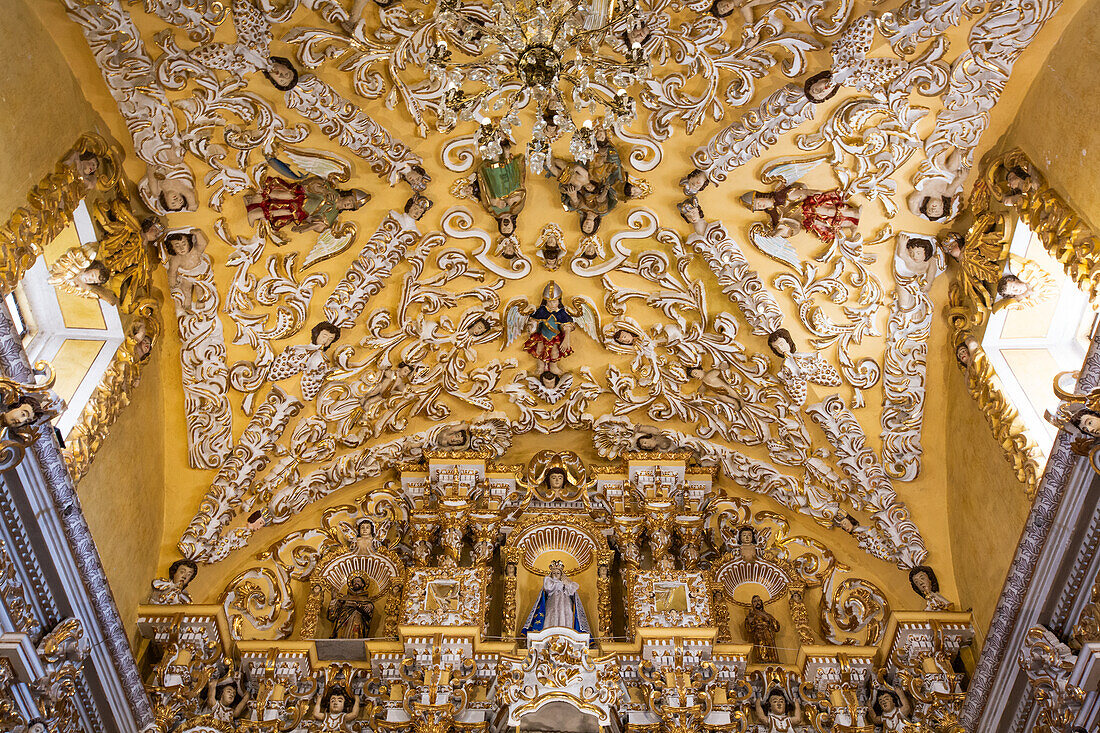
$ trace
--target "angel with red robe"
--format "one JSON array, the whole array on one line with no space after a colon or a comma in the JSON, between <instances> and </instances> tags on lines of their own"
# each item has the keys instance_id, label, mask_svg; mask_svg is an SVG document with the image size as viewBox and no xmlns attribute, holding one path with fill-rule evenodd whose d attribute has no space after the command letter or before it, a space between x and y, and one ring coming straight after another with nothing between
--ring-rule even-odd
<instances>
[{"instance_id":1,"label":"angel with red robe","mask_svg":"<svg viewBox=\"0 0 1100 733\"><path fill-rule=\"evenodd\" d=\"M595 340L599 331L598 316L594 304L588 299L581 296L573 298L573 310L566 309L562 302L562 289L552 280L544 289L540 305L533 310L524 298L514 299L505 308L506 334L505 347L515 340L523 330L531 331L522 348L538 360L538 374L548 372L561 376L562 371L557 362L573 353L570 334L576 325Z\"/></svg>"}]
</instances>

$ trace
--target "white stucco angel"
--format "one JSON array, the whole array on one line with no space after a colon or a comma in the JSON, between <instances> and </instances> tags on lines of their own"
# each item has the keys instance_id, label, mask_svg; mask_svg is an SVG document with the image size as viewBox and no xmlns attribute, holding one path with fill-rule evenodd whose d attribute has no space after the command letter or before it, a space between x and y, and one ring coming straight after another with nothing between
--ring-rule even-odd
<instances>
[{"instance_id":1,"label":"white stucco angel","mask_svg":"<svg viewBox=\"0 0 1100 733\"><path fill-rule=\"evenodd\" d=\"M768 345L776 356L782 359L783 363L777 376L784 386L794 406L801 407L805 402L807 396L808 382L827 387L839 387L842 382L841 376L836 368L817 353L798 352L790 332L785 329L779 329L768 335Z\"/></svg>"},{"instance_id":2,"label":"white stucco angel","mask_svg":"<svg viewBox=\"0 0 1100 733\"><path fill-rule=\"evenodd\" d=\"M269 52L272 35L270 24L260 9L255 6L251 0L232 0L231 9L237 39L236 43L208 42L190 52L191 58L209 68L221 69L242 77L260 71L272 73L277 79L286 71L275 63L276 70L271 71L273 64Z\"/></svg>"},{"instance_id":3,"label":"white stucco angel","mask_svg":"<svg viewBox=\"0 0 1100 733\"><path fill-rule=\"evenodd\" d=\"M599 317L593 302L584 296L573 297L572 310L565 308L562 302L562 289L552 280L544 288L540 305L533 309L525 297L514 299L507 304L505 311L506 330L504 347L508 346L524 331L531 331L522 348L537 359L539 373L547 371L559 375L563 373L558 362L572 353L571 336L574 326L578 326L593 339L598 339L599 329Z\"/></svg>"},{"instance_id":4,"label":"white stucco angel","mask_svg":"<svg viewBox=\"0 0 1100 733\"><path fill-rule=\"evenodd\" d=\"M935 242L928 236L901 232L897 235L893 263L894 273L898 283L896 294L899 308L903 311L908 311L915 307L920 292L928 292L934 280L945 268L944 258Z\"/></svg>"},{"instance_id":5,"label":"white stucco angel","mask_svg":"<svg viewBox=\"0 0 1100 733\"><path fill-rule=\"evenodd\" d=\"M268 381L280 381L301 373L301 393L304 400L311 401L316 397L332 368L326 354L327 349L340 337L341 330L331 322L323 321L312 328L311 335L311 343L307 345L294 345L286 347L272 363L267 375Z\"/></svg>"},{"instance_id":6,"label":"white stucco angel","mask_svg":"<svg viewBox=\"0 0 1100 733\"><path fill-rule=\"evenodd\" d=\"M164 258L168 273L168 283L173 292L181 293L183 310L191 311L196 295L202 296L203 289L199 282L209 270L210 264L204 253L209 240L201 230L195 229L188 231L178 231L168 234L163 240Z\"/></svg>"},{"instance_id":7,"label":"white stucco angel","mask_svg":"<svg viewBox=\"0 0 1100 733\"><path fill-rule=\"evenodd\" d=\"M867 57L873 42L875 27L875 15L868 12L850 23L831 47L832 64L830 69L815 74L806 80L804 87L806 98L815 103L822 103L835 95L841 86L861 91L869 91L883 87L907 70L908 64L900 59Z\"/></svg>"}]
</instances>

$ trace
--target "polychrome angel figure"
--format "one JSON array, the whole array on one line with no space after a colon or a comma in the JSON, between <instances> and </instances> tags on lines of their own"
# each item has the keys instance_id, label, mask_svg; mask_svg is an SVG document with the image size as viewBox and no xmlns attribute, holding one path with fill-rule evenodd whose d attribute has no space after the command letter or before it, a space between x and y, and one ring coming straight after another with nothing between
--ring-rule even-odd
<instances>
[{"instance_id":1,"label":"polychrome angel figure","mask_svg":"<svg viewBox=\"0 0 1100 733\"><path fill-rule=\"evenodd\" d=\"M582 603L578 594L579 584L565 576L563 563L559 560L553 560L549 566L549 572L544 578L542 589L522 628L521 633L526 634L552 628L566 628L582 633L589 633L589 627Z\"/></svg>"},{"instance_id":2,"label":"polychrome angel figure","mask_svg":"<svg viewBox=\"0 0 1100 733\"><path fill-rule=\"evenodd\" d=\"M244 713L250 697L247 688L242 685L239 677L234 677L231 671L225 677L218 681L213 675L208 683L207 696L208 714L217 722L228 724L234 724Z\"/></svg>"},{"instance_id":3,"label":"polychrome angel figure","mask_svg":"<svg viewBox=\"0 0 1100 733\"><path fill-rule=\"evenodd\" d=\"M777 376L784 385L793 405L800 407L804 404L807 395L808 383L812 383L827 387L838 387L842 384L841 376L835 368L817 353L796 352L793 339L788 329L779 329L768 335L767 342L774 354L783 360L783 364Z\"/></svg>"},{"instance_id":4,"label":"polychrome angel figure","mask_svg":"<svg viewBox=\"0 0 1100 733\"><path fill-rule=\"evenodd\" d=\"M326 355L327 350L340 337L341 329L328 321L321 321L311 330L311 343L307 345L294 345L286 347L280 355L272 362L268 374L268 381L280 381L301 373L301 392L304 399L310 402L316 397L332 367Z\"/></svg>"},{"instance_id":5,"label":"polychrome angel figure","mask_svg":"<svg viewBox=\"0 0 1100 733\"><path fill-rule=\"evenodd\" d=\"M954 604L939 593L939 584L935 572L929 565L918 565L909 570L909 577L912 589L926 601L925 611L948 611L954 609Z\"/></svg>"},{"instance_id":6,"label":"polychrome angel figure","mask_svg":"<svg viewBox=\"0 0 1100 733\"><path fill-rule=\"evenodd\" d=\"M266 220L274 230L278 230L288 225L296 232L312 231L323 232L334 227L341 213L358 209L371 199L370 195L360 189L339 189L328 179L312 174L298 174L279 161L271 159L272 167L287 177L268 174L261 180L260 191L244 196L249 223L256 227L261 220Z\"/></svg>"},{"instance_id":7,"label":"polychrome angel figure","mask_svg":"<svg viewBox=\"0 0 1100 733\"><path fill-rule=\"evenodd\" d=\"M1004 176L997 176L996 183L992 188L994 196L998 198L1005 206L1018 206L1024 201L1028 193L1038 186L1038 175L1034 168L1024 160L1019 160L999 167Z\"/></svg>"},{"instance_id":8,"label":"polychrome angel figure","mask_svg":"<svg viewBox=\"0 0 1100 733\"><path fill-rule=\"evenodd\" d=\"M82 151L74 150L64 159L63 164L73 170L74 174L85 186L89 191L95 187L100 171L101 165L99 157L93 152L89 150Z\"/></svg>"},{"instance_id":9,"label":"polychrome angel figure","mask_svg":"<svg viewBox=\"0 0 1100 733\"><path fill-rule=\"evenodd\" d=\"M705 234L707 228L707 224L700 204L696 196L693 195L683 200L677 204L677 208L684 221L690 224L696 234L701 236Z\"/></svg>"},{"instance_id":10,"label":"polychrome angel figure","mask_svg":"<svg viewBox=\"0 0 1100 733\"><path fill-rule=\"evenodd\" d=\"M881 728L883 733L904 733L915 728L910 721L911 706L907 696L901 686L896 688L882 689L877 690L873 696L869 713L869 717L872 723Z\"/></svg>"},{"instance_id":11,"label":"polychrome angel figure","mask_svg":"<svg viewBox=\"0 0 1100 733\"><path fill-rule=\"evenodd\" d=\"M346 691L344 687L337 685L318 698L312 712L312 717L321 724L316 730L320 733L333 733L350 730L349 724L358 718L360 713L360 700L357 695L353 695Z\"/></svg>"},{"instance_id":12,"label":"polychrome angel figure","mask_svg":"<svg viewBox=\"0 0 1100 733\"><path fill-rule=\"evenodd\" d=\"M186 589L197 573L197 564L192 560L185 558L173 562L169 568L168 578L157 578L152 581L152 592L149 600L149 604L166 605L179 605L191 603L191 598Z\"/></svg>"},{"instance_id":13,"label":"polychrome angel figure","mask_svg":"<svg viewBox=\"0 0 1100 733\"><path fill-rule=\"evenodd\" d=\"M884 86L903 73L907 67L906 62L897 59L883 58L868 58L867 53L871 50L875 28L874 14L868 13L850 23L831 47L832 65L830 69L815 74L807 79L804 85L805 96L813 103L822 103L835 95L841 86L862 91L876 89Z\"/></svg>"},{"instance_id":14,"label":"polychrome angel figure","mask_svg":"<svg viewBox=\"0 0 1100 733\"><path fill-rule=\"evenodd\" d=\"M802 711L798 697L794 696L793 703L788 701L788 696L780 687L774 687L763 696L764 704L761 704L761 697L755 698L755 713L761 724L758 729L763 733L792 733L798 729L801 723Z\"/></svg>"},{"instance_id":15,"label":"polychrome angel figure","mask_svg":"<svg viewBox=\"0 0 1100 733\"><path fill-rule=\"evenodd\" d=\"M959 281L965 294L976 303L987 308L992 306L995 285L998 281L1004 268L1004 261L1008 255L1008 241L1002 217L992 214L985 214L978 217L968 230L965 237L957 232L948 231L940 235L939 242L947 256L959 264Z\"/></svg>"},{"instance_id":16,"label":"polychrome angel figure","mask_svg":"<svg viewBox=\"0 0 1100 733\"><path fill-rule=\"evenodd\" d=\"M740 200L749 210L767 213L770 224L764 231L768 236L791 237L806 230L825 243L831 244L839 233L849 237L854 236L859 223L860 209L848 203L840 189L825 191L813 190L796 181L779 187L771 192L750 192L743 195Z\"/></svg>"},{"instance_id":17,"label":"polychrome angel figure","mask_svg":"<svg viewBox=\"0 0 1100 733\"><path fill-rule=\"evenodd\" d=\"M48 282L58 288L71 294L87 298L99 298L112 305L118 305L118 297L107 285L112 275L110 268L102 261L96 258L96 250L92 247L86 245L67 249L48 269L49 274Z\"/></svg>"},{"instance_id":18,"label":"polychrome angel figure","mask_svg":"<svg viewBox=\"0 0 1100 733\"><path fill-rule=\"evenodd\" d=\"M567 253L561 228L556 224L551 223L544 226L541 231L535 245L536 251L547 270L554 271L560 267Z\"/></svg>"},{"instance_id":19,"label":"polychrome angel figure","mask_svg":"<svg viewBox=\"0 0 1100 733\"><path fill-rule=\"evenodd\" d=\"M592 339L597 339L599 331L598 314L592 301L580 295L573 299L573 310L566 309L562 303L562 289L552 280L543 290L541 304L533 310L525 298L514 299L505 307L506 335L504 346L508 346L525 330L531 331L522 348L537 359L539 372L547 371L560 375L562 371L558 362L572 353L571 333L575 326L580 326Z\"/></svg>"}]
</instances>

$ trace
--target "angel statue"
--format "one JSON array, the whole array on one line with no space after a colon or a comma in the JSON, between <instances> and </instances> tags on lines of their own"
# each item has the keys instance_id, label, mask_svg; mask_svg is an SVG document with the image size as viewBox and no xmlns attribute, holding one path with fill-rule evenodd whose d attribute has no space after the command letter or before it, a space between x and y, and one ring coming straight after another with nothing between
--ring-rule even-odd
<instances>
[{"instance_id":1,"label":"angel statue","mask_svg":"<svg viewBox=\"0 0 1100 733\"><path fill-rule=\"evenodd\" d=\"M770 224L766 231L767 235L788 238L807 230L825 244L831 244L841 232L848 237L854 236L859 222L860 210L846 201L840 189L821 191L810 189L796 181L776 188L773 192L748 192L739 199L746 207L755 212L765 212L769 218Z\"/></svg>"},{"instance_id":2,"label":"angel statue","mask_svg":"<svg viewBox=\"0 0 1100 733\"><path fill-rule=\"evenodd\" d=\"M21 461L27 447L38 438L38 426L43 425L49 426L49 421L63 413L66 407L64 401L51 390L55 382L55 375L47 362L39 361L34 364L36 384L25 384L0 376L0 470L6 470L16 465ZM44 377L39 381L38 376Z\"/></svg>"},{"instance_id":3,"label":"angel statue","mask_svg":"<svg viewBox=\"0 0 1100 733\"><path fill-rule=\"evenodd\" d=\"M353 527L349 522L340 522L339 526L351 551L358 555L370 555L377 549L380 543L375 534L375 524L370 518L360 518Z\"/></svg>"},{"instance_id":4,"label":"angel statue","mask_svg":"<svg viewBox=\"0 0 1100 733\"><path fill-rule=\"evenodd\" d=\"M70 248L62 253L56 261L48 267L48 282L64 292L86 298L99 298L111 305L118 305L118 298L107 285L112 276L110 269L103 261L97 259L94 247L87 245Z\"/></svg>"},{"instance_id":5,"label":"angel statue","mask_svg":"<svg viewBox=\"0 0 1100 733\"><path fill-rule=\"evenodd\" d=\"M293 232L315 231L324 232L334 227L341 213L358 209L371 199L370 195L360 189L340 189L333 185L331 175L327 178L312 174L295 173L289 166L276 159L269 159L269 164L287 178L268 174L261 180L260 191L244 196L249 223L255 227L264 219L277 231L290 223Z\"/></svg>"},{"instance_id":6,"label":"angel statue","mask_svg":"<svg viewBox=\"0 0 1100 733\"><path fill-rule=\"evenodd\" d=\"M136 302L147 294L152 279L152 266L146 244L154 242L164 234L163 225L156 219L139 222L131 211L127 202L120 199L96 201L92 206L91 214L97 230L97 242L67 249L49 268L49 282L62 290L81 297L101 299L112 305L121 305L129 313ZM118 295L109 283L114 279Z\"/></svg>"},{"instance_id":7,"label":"angel statue","mask_svg":"<svg viewBox=\"0 0 1100 733\"><path fill-rule=\"evenodd\" d=\"M538 632L552 628L567 628L583 634L589 633L589 627L582 603L578 595L579 584L565 577L563 563L559 560L553 560L549 566L549 572L544 578L542 589L520 632L525 635L531 632Z\"/></svg>"},{"instance_id":8,"label":"angel statue","mask_svg":"<svg viewBox=\"0 0 1100 733\"><path fill-rule=\"evenodd\" d=\"M842 382L841 376L835 367L816 353L796 352L793 339L788 329L779 329L768 335L767 342L774 354L783 360L783 364L778 374L778 378L784 385L793 405L800 407L805 403L809 382L827 387L839 387Z\"/></svg>"},{"instance_id":9,"label":"angel statue","mask_svg":"<svg viewBox=\"0 0 1100 733\"><path fill-rule=\"evenodd\" d=\"M594 303L586 297L578 296L573 299L573 312L562 305L562 289L552 280L544 288L540 305L532 311L525 298L512 299L505 308L506 335L504 347L508 346L525 330L531 331L522 348L537 359L539 373L548 372L559 375L563 373L557 362L573 353L570 338L575 324L593 339L598 339L599 319Z\"/></svg>"},{"instance_id":10,"label":"angel statue","mask_svg":"<svg viewBox=\"0 0 1100 733\"><path fill-rule=\"evenodd\" d=\"M231 725L243 715L245 711L250 698L249 692L239 675L234 676L231 670L220 681L212 675L207 688L207 696L208 714L217 722Z\"/></svg>"},{"instance_id":11,"label":"angel statue","mask_svg":"<svg viewBox=\"0 0 1100 733\"><path fill-rule=\"evenodd\" d=\"M948 257L959 265L958 279L965 295L973 301L979 308L988 309L993 305L994 289L1004 269L1004 262L1008 255L1008 238L1002 216L986 213L977 217L964 236L954 231L945 232L939 236L939 243Z\"/></svg>"},{"instance_id":12,"label":"angel statue","mask_svg":"<svg viewBox=\"0 0 1100 733\"><path fill-rule=\"evenodd\" d=\"M861 91L868 91L883 87L903 73L909 67L905 61L889 58L868 58L867 53L871 50L875 28L875 18L873 13L867 13L850 23L831 47L832 64L830 69L815 74L808 78L804 84L805 97L815 104L823 103L835 95L841 86Z\"/></svg>"},{"instance_id":13,"label":"angel statue","mask_svg":"<svg viewBox=\"0 0 1100 733\"><path fill-rule=\"evenodd\" d=\"M327 619L332 622L331 639L361 639L368 638L375 605L369 598L367 579L358 573L350 576L347 582L347 591L344 595L333 598L330 602L326 612Z\"/></svg>"},{"instance_id":14,"label":"angel statue","mask_svg":"<svg viewBox=\"0 0 1100 733\"><path fill-rule=\"evenodd\" d=\"M268 381L277 382L301 373L300 385L302 397L309 402L316 397L332 368L326 353L330 346L340 338L341 329L328 321L321 321L311 329L311 343L307 345L293 345L286 347L272 363L267 375Z\"/></svg>"}]
</instances>

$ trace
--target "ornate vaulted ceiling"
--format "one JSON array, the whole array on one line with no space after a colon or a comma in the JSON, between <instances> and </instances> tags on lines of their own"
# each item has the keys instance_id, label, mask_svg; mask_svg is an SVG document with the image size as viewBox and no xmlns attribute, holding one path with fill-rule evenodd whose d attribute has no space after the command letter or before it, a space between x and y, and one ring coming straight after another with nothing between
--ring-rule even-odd
<instances>
[{"instance_id":1,"label":"ornate vaulted ceiling","mask_svg":"<svg viewBox=\"0 0 1100 733\"><path fill-rule=\"evenodd\" d=\"M625 89L637 116L602 124L603 105L578 110L568 93L562 101L574 122L595 121L593 161L576 167L572 131L560 129L547 171L522 160L535 121L530 98L506 130L491 100L445 133L438 130L449 95L429 57L444 38L458 63L474 57L470 39L491 8L466 9L467 20L448 21L444 5L354 3L339 0L66 2L69 17L81 27L132 140L130 167L148 208L163 217L168 234L158 242L176 315L181 379L169 410L183 410L188 471L170 478L165 544L202 563L217 562L249 545L253 552L340 497L347 500L432 451L479 451L501 463L523 463L541 448L576 450L589 463L609 463L635 453L691 452L693 462L717 467L727 493L768 497L807 526L840 538L845 517L859 521L854 544L889 567L910 568L949 550L927 543L908 506L943 494L942 473L923 471L927 342L946 261L934 238L958 207L976 147L1017 58L1060 3L994 3L981 15L963 2L754 2L723 16L706 2L642 4L630 29L616 27L600 53L618 60L631 57L622 39L639 43L653 75ZM337 189L361 189L370 202L338 199ZM573 322L564 345L548 316ZM514 239L493 213L517 214ZM609 80L595 84L606 99L616 95Z\"/></svg>"}]
</instances>

